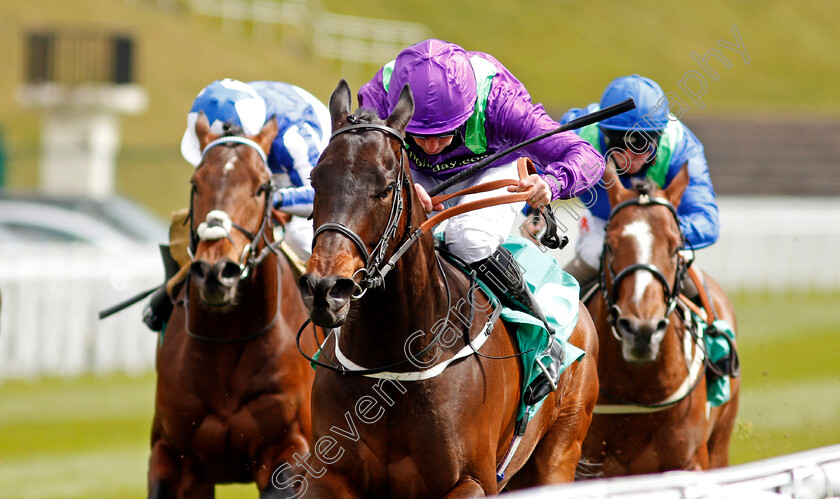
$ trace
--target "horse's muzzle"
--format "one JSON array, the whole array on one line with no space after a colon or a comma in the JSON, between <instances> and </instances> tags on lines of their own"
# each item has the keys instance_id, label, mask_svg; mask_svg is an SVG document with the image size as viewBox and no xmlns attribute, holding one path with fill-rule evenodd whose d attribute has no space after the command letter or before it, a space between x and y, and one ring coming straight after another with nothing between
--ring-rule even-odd
<instances>
[{"instance_id":1,"label":"horse's muzzle","mask_svg":"<svg viewBox=\"0 0 840 499\"><path fill-rule=\"evenodd\" d=\"M620 316L616 322L616 328L622 339L622 355L627 362L640 364L652 362L657 358L661 343L667 330L669 323L668 318L650 319L642 319L631 316Z\"/></svg>"},{"instance_id":2,"label":"horse's muzzle","mask_svg":"<svg viewBox=\"0 0 840 499\"><path fill-rule=\"evenodd\" d=\"M223 306L231 304L234 300L236 288L241 278L241 270L238 264L226 258L217 261L212 264L202 260L197 260L192 263L190 269L190 277L198 287L201 301L211 306Z\"/></svg>"},{"instance_id":3,"label":"horse's muzzle","mask_svg":"<svg viewBox=\"0 0 840 499\"><path fill-rule=\"evenodd\" d=\"M337 276L317 276L310 273L302 274L299 285L304 304L309 309L312 322L319 326L328 328L340 326L345 321L349 308L349 304L355 288L355 282L349 278Z\"/></svg>"}]
</instances>

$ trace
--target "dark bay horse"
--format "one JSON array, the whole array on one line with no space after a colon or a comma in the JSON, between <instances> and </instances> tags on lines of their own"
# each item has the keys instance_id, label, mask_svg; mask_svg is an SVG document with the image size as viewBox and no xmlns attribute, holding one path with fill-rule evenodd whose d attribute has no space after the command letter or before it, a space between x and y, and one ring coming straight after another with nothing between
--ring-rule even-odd
<instances>
[{"instance_id":1,"label":"dark bay horse","mask_svg":"<svg viewBox=\"0 0 840 499\"><path fill-rule=\"evenodd\" d=\"M701 342L691 334L676 302L680 281L686 269L680 252L683 248L683 240L675 210L690 179L685 165L667 188L661 192L651 184L639 189L625 189L609 167L604 177L612 210L607 225L601 267L601 290L587 304L598 330L600 350L598 364L601 394L583 450L584 462L597 465L604 476L651 473L678 469L693 470L727 466L730 437L737 411L740 378L731 378L731 400L717 407L707 407L705 353ZM704 276L717 317L736 327L734 310L726 295L711 277Z\"/></svg>"},{"instance_id":2,"label":"dark bay horse","mask_svg":"<svg viewBox=\"0 0 840 499\"><path fill-rule=\"evenodd\" d=\"M311 431L310 396L313 371L295 347L295 332L307 315L294 276L286 258L276 255L271 214L272 182L264 159L279 128L272 118L255 137L218 136L211 133L206 118L202 115L195 126L204 155L192 178L190 236L193 261L156 355L157 387L148 483L150 497L213 497L215 483L256 482L264 497L280 496L280 491L271 485L272 474L285 463L294 462L294 454L306 455Z\"/></svg>"},{"instance_id":3,"label":"dark bay horse","mask_svg":"<svg viewBox=\"0 0 840 499\"><path fill-rule=\"evenodd\" d=\"M384 123L368 110L350 111L351 92L342 79L329 101L334 135L312 173L316 243L300 284L313 323L332 330L323 346L313 388L313 457L306 463L308 488L318 497L471 497L497 493L502 489L572 481L597 394L595 327L583 306L570 341L587 353L563 373L558 389L550 395L528 425L503 478L497 480L497 468L513 442L523 378L514 332L497 319L483 294L471 289L471 280L447 260L436 255L431 234L416 231L427 218L411 182L402 136L415 106L408 86L403 88L396 108Z\"/></svg>"}]
</instances>

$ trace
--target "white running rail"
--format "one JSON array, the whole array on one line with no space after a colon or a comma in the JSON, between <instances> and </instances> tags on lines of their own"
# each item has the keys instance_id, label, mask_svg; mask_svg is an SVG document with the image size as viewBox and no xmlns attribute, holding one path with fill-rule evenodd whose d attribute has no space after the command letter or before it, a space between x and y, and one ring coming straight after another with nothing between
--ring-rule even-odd
<instances>
[{"instance_id":1,"label":"white running rail","mask_svg":"<svg viewBox=\"0 0 840 499\"><path fill-rule=\"evenodd\" d=\"M186 0L186 4L194 13L223 19L223 29L230 31L234 29L234 24L253 23L255 33L265 32L264 27L273 25L294 27L304 35L305 41L317 56L335 59L348 63L367 63L381 65L392 59L404 48L431 36L431 31L420 23L384 20L337 14L326 12L320 2L312 0Z\"/></svg>"},{"instance_id":2,"label":"white running rail","mask_svg":"<svg viewBox=\"0 0 840 499\"><path fill-rule=\"evenodd\" d=\"M537 488L507 495L508 499L547 499L551 498L578 499L602 498L617 499L692 499L709 498L758 499L780 498L811 499L837 497L840 492L840 445L836 445L721 469L701 472L676 471L652 475L582 481L567 485Z\"/></svg>"}]
</instances>

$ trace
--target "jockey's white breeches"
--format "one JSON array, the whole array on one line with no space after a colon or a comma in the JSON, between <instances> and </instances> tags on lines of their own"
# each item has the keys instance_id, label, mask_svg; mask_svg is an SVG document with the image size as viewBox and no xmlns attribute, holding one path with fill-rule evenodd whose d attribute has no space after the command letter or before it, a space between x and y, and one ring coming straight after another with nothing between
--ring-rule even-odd
<instances>
[{"instance_id":1,"label":"jockey's white breeches","mask_svg":"<svg viewBox=\"0 0 840 499\"><path fill-rule=\"evenodd\" d=\"M313 223L305 218L298 216L292 216L290 221L284 227L286 242L302 260L306 261L311 254L313 235Z\"/></svg>"},{"instance_id":2,"label":"jockey's white breeches","mask_svg":"<svg viewBox=\"0 0 840 499\"><path fill-rule=\"evenodd\" d=\"M587 212L581 216L579 223L579 237L576 246L576 255L582 259L587 264L595 269L600 268L600 260L604 242L606 221Z\"/></svg>"},{"instance_id":3,"label":"jockey's white breeches","mask_svg":"<svg viewBox=\"0 0 840 499\"><path fill-rule=\"evenodd\" d=\"M462 214L449 219L444 231L444 239L446 243L446 249L467 263L474 263L491 255L496 249L511 233L517 214L524 206L524 201L519 203L498 205ZM503 179L519 179L515 162L498 167L487 168L464 181L454 185L439 194L449 194L482 183ZM497 190L453 198L445 203L443 207L448 208L469 202L496 196L510 194L505 187ZM443 181L412 170L413 181L424 187L427 192Z\"/></svg>"}]
</instances>

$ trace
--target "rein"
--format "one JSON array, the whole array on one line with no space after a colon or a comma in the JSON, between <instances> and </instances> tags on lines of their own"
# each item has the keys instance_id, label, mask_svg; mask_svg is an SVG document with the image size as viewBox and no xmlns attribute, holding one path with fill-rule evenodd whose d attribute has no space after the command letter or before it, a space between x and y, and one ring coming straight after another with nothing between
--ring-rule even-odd
<instances>
[{"instance_id":1,"label":"rein","mask_svg":"<svg viewBox=\"0 0 840 499\"><path fill-rule=\"evenodd\" d=\"M395 267L398 260L425 233L442 221L465 212L490 206L527 200L531 194L531 189L519 193L471 202L445 210L428 219L415 230L411 230L411 202L407 203L407 216L403 239L399 242L390 259L383 263L391 239L395 238L400 219L406 208L405 196L411 196L411 185L405 166L405 143L403 135L395 129L384 125L356 122L357 118L352 115L347 118L351 125L339 129L332 133L330 140L341 134L379 131L399 141L399 171L390 212L387 224L376 244L370 252L360 236L344 224L337 222L324 222L313 233L313 249L320 234L327 231L337 232L348 238L358 249L365 265L353 274L362 274L362 279L357 283L353 298L357 300L363 297L368 289L384 286L384 277ZM409 358L385 366L367 369L352 363L349 367L338 360L329 359L330 365L306 355L300 347L300 337L311 320L307 319L298 331L296 340L300 351L312 364L343 374L353 374L372 377L392 377L401 374L389 372L393 368L410 363ZM434 204L455 196L493 190L509 185L517 185L518 181L510 179L492 182L472 187L457 193L432 199ZM448 325L451 312L451 290L439 257L436 255L437 264L444 281L448 301L446 321ZM411 357L421 358L435 346L447 328L442 328L424 349ZM518 165L520 178L527 176L527 165L531 162L521 159ZM467 345L475 354L480 346L473 343L467 334ZM335 340L337 357L341 355L338 346L338 333ZM452 358L441 367L440 371L457 358ZM471 274L471 289L475 284L475 277ZM410 377L423 375L414 373L404 373ZM468 331L473 326L471 316Z\"/></svg>"}]
</instances>

